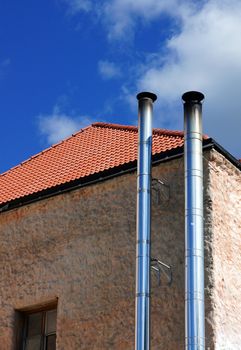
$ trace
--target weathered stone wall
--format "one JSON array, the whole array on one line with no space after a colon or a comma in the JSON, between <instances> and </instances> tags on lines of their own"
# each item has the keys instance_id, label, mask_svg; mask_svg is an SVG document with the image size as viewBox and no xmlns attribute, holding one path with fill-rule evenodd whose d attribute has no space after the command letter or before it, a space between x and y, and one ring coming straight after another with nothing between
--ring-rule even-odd
<instances>
[{"instance_id":1,"label":"weathered stone wall","mask_svg":"<svg viewBox=\"0 0 241 350\"><path fill-rule=\"evenodd\" d=\"M240 171L223 156L216 151L212 151L209 157L210 162L209 189L209 196L210 200L209 205L211 209L209 213L211 224L209 227L209 251L210 255L209 264L209 291L211 307L212 311L209 320L212 325L214 336L212 349L219 350L237 350L241 348L241 264L241 178Z\"/></svg>"},{"instance_id":2,"label":"weathered stone wall","mask_svg":"<svg viewBox=\"0 0 241 350\"><path fill-rule=\"evenodd\" d=\"M100 350L134 350L135 286L135 257L136 175L132 173L123 175L110 180L47 199L0 214L0 274L0 350L15 350L15 310L32 307L58 298L57 350L79 350L83 349ZM158 286L156 276L152 274L152 308L151 312L152 350L175 350L184 348L184 193L183 157L153 167L153 177L160 178L169 188L162 186L160 192L153 192L152 232L152 255L173 267L173 283L171 287L167 286L165 276L161 278L162 286ZM219 205L211 193L211 185L216 190L214 178L210 179L207 160L205 164L206 240L207 264L206 284L207 338L212 350L214 341L214 333L213 328L217 321L219 306L215 304L215 298L222 299L213 277L218 270L219 250L215 250L215 259L212 258L214 234L218 237L219 232L212 220L217 221L224 216L210 213Z\"/></svg>"}]
</instances>

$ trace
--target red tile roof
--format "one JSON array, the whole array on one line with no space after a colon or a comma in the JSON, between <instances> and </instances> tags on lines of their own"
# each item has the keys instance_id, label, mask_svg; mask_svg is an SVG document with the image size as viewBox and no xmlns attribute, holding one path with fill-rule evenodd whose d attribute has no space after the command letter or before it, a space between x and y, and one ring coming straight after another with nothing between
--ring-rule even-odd
<instances>
[{"instance_id":1,"label":"red tile roof","mask_svg":"<svg viewBox=\"0 0 241 350\"><path fill-rule=\"evenodd\" d=\"M101 123L95 123L80 131L63 141L53 146L34 156L17 166L0 175L0 205L14 200L79 179L82 179L94 174L129 163L137 159L137 147L138 131L136 127L111 124ZM153 132L153 155L168 151L174 149L183 145L183 132L171 131L156 128Z\"/></svg>"}]
</instances>

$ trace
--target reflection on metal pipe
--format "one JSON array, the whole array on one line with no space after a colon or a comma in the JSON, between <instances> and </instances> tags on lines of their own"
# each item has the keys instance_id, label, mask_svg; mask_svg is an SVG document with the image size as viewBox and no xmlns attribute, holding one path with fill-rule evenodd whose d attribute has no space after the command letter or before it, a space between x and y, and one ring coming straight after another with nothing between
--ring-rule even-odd
<instances>
[{"instance_id":1,"label":"reflection on metal pipe","mask_svg":"<svg viewBox=\"0 0 241 350\"><path fill-rule=\"evenodd\" d=\"M186 337L185 342L185 346L186 350L198 350L205 349L205 315L204 292L204 244L203 221L203 170L202 147L202 102L204 95L199 92L191 91L185 93L182 97L184 104L184 129L185 141L184 145L185 161L185 321L185 333Z\"/></svg>"},{"instance_id":2,"label":"reflection on metal pipe","mask_svg":"<svg viewBox=\"0 0 241 350\"><path fill-rule=\"evenodd\" d=\"M150 251L151 217L151 164L152 142L152 125L153 103L157 98L155 94L148 92L142 92L137 95L139 106L138 116L139 120L138 147L137 189L137 230L136 253L136 308L135 341L135 350L149 350L150 346L150 258Z\"/></svg>"}]
</instances>

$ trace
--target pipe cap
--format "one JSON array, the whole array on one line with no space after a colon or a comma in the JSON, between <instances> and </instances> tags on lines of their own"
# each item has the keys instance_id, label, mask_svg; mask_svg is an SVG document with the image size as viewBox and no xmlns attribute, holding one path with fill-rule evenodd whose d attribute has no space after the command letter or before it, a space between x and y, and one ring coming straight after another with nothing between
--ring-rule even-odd
<instances>
[{"instance_id":1,"label":"pipe cap","mask_svg":"<svg viewBox=\"0 0 241 350\"><path fill-rule=\"evenodd\" d=\"M189 91L185 93L182 96L183 101L185 102L200 103L203 99L204 101L205 96L201 92L195 91Z\"/></svg>"},{"instance_id":2,"label":"pipe cap","mask_svg":"<svg viewBox=\"0 0 241 350\"><path fill-rule=\"evenodd\" d=\"M139 93L138 93L136 97L138 101L139 100L140 100L144 98L148 98L152 100L152 102L155 102L157 98L157 97L154 93L148 92L141 92Z\"/></svg>"}]
</instances>

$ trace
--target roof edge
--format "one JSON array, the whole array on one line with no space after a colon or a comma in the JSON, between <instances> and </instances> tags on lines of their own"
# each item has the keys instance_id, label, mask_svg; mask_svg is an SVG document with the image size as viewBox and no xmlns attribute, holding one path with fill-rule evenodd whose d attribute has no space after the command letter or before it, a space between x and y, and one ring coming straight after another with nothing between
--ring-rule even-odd
<instances>
[{"instance_id":1,"label":"roof edge","mask_svg":"<svg viewBox=\"0 0 241 350\"><path fill-rule=\"evenodd\" d=\"M210 143L212 143L213 148L216 150L232 163L235 166L240 170L241 170L241 162L230 153L217 142L214 139L210 138Z\"/></svg>"}]
</instances>

